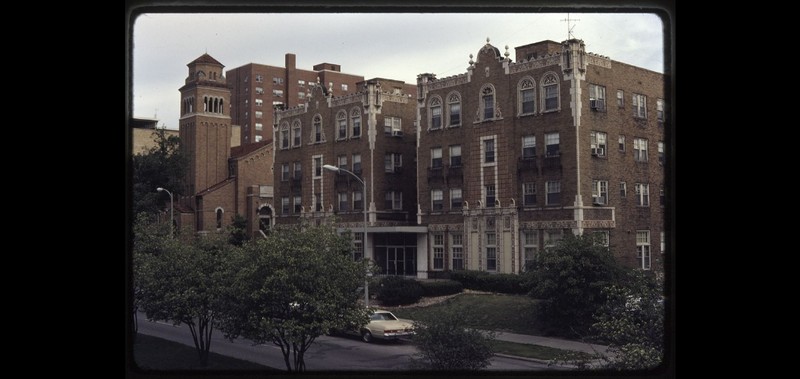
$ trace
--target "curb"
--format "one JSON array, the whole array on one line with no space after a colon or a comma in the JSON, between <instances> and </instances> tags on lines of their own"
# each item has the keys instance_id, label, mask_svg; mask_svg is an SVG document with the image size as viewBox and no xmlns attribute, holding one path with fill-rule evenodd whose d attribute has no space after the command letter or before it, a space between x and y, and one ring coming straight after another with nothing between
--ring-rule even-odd
<instances>
[{"instance_id":1,"label":"curb","mask_svg":"<svg viewBox=\"0 0 800 379\"><path fill-rule=\"evenodd\" d=\"M550 365L550 361L541 359L533 358L518 356L511 355L499 353L495 353L494 355L500 357L514 359L528 361L537 363Z\"/></svg>"}]
</instances>

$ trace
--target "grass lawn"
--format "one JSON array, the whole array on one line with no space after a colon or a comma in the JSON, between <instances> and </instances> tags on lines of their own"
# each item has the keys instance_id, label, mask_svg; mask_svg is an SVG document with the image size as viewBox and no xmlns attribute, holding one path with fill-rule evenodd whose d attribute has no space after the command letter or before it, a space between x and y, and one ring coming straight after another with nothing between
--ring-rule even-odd
<instances>
[{"instance_id":1,"label":"grass lawn","mask_svg":"<svg viewBox=\"0 0 800 379\"><path fill-rule=\"evenodd\" d=\"M138 367L144 370L257 370L282 371L255 363L221 355L211 352L207 366L200 366L197 350L193 347L151 336L137 333L133 347L134 359Z\"/></svg>"},{"instance_id":2,"label":"grass lawn","mask_svg":"<svg viewBox=\"0 0 800 379\"><path fill-rule=\"evenodd\" d=\"M498 340L494 340L492 343L495 353L499 353L523 357L534 358L544 360L550 360L558 358L563 359L567 357L574 358L588 358L591 356L583 352L577 352L544 346L518 343Z\"/></svg>"},{"instance_id":3,"label":"grass lawn","mask_svg":"<svg viewBox=\"0 0 800 379\"><path fill-rule=\"evenodd\" d=\"M533 335L542 335L532 315L537 300L524 295L490 294L461 294L444 302L426 307L400 308L392 308L392 312L399 317L414 320L425 321L434 315L439 310L446 308L455 309L464 315L465 327L472 327L481 329Z\"/></svg>"}]
</instances>

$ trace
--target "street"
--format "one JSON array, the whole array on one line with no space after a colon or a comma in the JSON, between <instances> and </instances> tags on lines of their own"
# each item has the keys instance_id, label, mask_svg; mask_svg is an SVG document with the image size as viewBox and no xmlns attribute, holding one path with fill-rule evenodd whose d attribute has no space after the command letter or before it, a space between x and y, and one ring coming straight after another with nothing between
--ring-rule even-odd
<instances>
[{"instance_id":1,"label":"street","mask_svg":"<svg viewBox=\"0 0 800 379\"><path fill-rule=\"evenodd\" d=\"M410 341L404 340L393 342L378 341L368 344L361 341L358 337L342 336L319 336L306 353L305 358L307 371L393 371L409 369L409 358L416 352L416 348ZM249 341L240 338L232 342L225 339L220 331L215 330L212 337L211 351L220 354L257 363L282 370L286 368L279 346L270 345L254 345ZM145 314L138 313L138 332L144 334L185 344L195 348L187 325L181 325L176 327L168 323L147 321ZM544 364L517 359L494 356L488 369L510 371L531 371L552 370Z\"/></svg>"}]
</instances>

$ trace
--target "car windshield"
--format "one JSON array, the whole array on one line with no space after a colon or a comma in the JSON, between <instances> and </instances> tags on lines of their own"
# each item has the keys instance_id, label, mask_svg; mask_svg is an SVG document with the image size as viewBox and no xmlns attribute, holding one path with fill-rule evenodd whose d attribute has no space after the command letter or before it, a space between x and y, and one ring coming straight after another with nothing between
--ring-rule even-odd
<instances>
[{"instance_id":1,"label":"car windshield","mask_svg":"<svg viewBox=\"0 0 800 379\"><path fill-rule=\"evenodd\" d=\"M372 321L393 320L397 320L397 319L393 314L386 312L382 312L378 313L374 313L372 316L371 314L371 319Z\"/></svg>"}]
</instances>

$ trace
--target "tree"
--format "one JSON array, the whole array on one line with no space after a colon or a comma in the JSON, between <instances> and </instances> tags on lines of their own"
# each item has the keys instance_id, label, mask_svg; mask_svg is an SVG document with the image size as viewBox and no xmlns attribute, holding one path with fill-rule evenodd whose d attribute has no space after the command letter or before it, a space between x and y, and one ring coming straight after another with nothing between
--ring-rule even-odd
<instances>
[{"instance_id":1,"label":"tree","mask_svg":"<svg viewBox=\"0 0 800 379\"><path fill-rule=\"evenodd\" d=\"M664 350L664 317L663 276L640 270L634 270L629 272L625 283L608 286L604 290L608 300L594 315L596 322L592 327L597 339L610 343L608 353L602 357L608 368L626 370L652 369L662 363Z\"/></svg>"},{"instance_id":2,"label":"tree","mask_svg":"<svg viewBox=\"0 0 800 379\"><path fill-rule=\"evenodd\" d=\"M161 187L165 188L172 192L174 197L184 192L184 179L188 169L188 160L180 147L180 141L179 137L167 134L165 129L157 129L152 133L156 144L144 153L138 153L133 156L132 170L133 198L133 215L142 212L155 213L168 206L169 198L164 194L156 192L156 188Z\"/></svg>"},{"instance_id":3,"label":"tree","mask_svg":"<svg viewBox=\"0 0 800 379\"><path fill-rule=\"evenodd\" d=\"M232 224L228 227L229 231L229 243L236 246L240 246L249 239L246 231L247 221L245 217L239 214L232 217Z\"/></svg>"},{"instance_id":4,"label":"tree","mask_svg":"<svg viewBox=\"0 0 800 379\"><path fill-rule=\"evenodd\" d=\"M136 286L137 304L146 314L149 319L169 321L177 325L183 323L189 326L198 354L201 365L207 365L213 331L220 318L229 307L225 293L231 282L232 248L222 236L211 235L203 237L198 237L188 243L165 236L159 243L144 245L134 243L134 274ZM157 237L145 239L138 235L134 241L151 241ZM154 247L158 246L157 250L147 250Z\"/></svg>"},{"instance_id":5,"label":"tree","mask_svg":"<svg viewBox=\"0 0 800 379\"><path fill-rule=\"evenodd\" d=\"M592 236L576 236L569 234L554 247L546 249L537 256L534 267L527 273L529 281L525 284L531 287L529 295L541 301L537 309L537 319L544 323L544 328L553 333L568 336L585 336L593 322L592 314L606 301L602 289L618 279L622 269L618 266L609 248L601 244Z\"/></svg>"},{"instance_id":6,"label":"tree","mask_svg":"<svg viewBox=\"0 0 800 379\"><path fill-rule=\"evenodd\" d=\"M421 369L440 370L477 370L487 367L491 358L494 354L491 343L495 336L495 332L484 332L474 329L468 329L463 326L470 324L465 320L466 314L449 310L442 310L425 322L415 322L415 333L414 340L419 351L412 359L412 365Z\"/></svg>"},{"instance_id":7,"label":"tree","mask_svg":"<svg viewBox=\"0 0 800 379\"><path fill-rule=\"evenodd\" d=\"M256 343L272 343L281 348L288 371L305 371L304 354L317 337L334 329L345 329L355 325L365 325L368 321L368 310L358 303L361 294L357 290L364 280L366 262L353 262L350 236L339 236L331 226L296 225L274 229L266 239L255 240L243 245L237 265L239 271L229 293L232 300L231 311L223 326L226 336L230 339L242 336Z\"/></svg>"}]
</instances>

